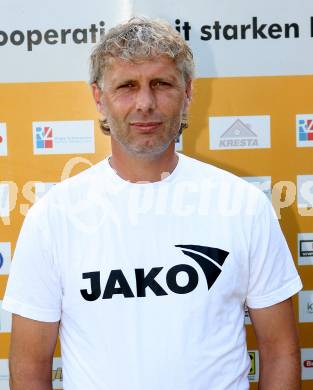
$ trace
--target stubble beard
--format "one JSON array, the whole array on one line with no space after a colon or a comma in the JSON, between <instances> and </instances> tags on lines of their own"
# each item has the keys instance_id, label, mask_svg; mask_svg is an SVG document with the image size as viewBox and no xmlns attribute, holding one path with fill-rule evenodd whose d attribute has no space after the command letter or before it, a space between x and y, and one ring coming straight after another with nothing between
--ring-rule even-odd
<instances>
[{"instance_id":1,"label":"stubble beard","mask_svg":"<svg viewBox=\"0 0 313 390\"><path fill-rule=\"evenodd\" d=\"M127 153L137 158L152 160L163 154L168 148L175 141L179 134L180 126L180 118L172 121L166 125L166 127L160 130L160 134L151 134L151 136L147 134L138 134L134 135L131 131L125 129L125 126L121 131L121 127L115 124L110 125L111 137L123 147ZM145 137L144 141L137 139ZM119 128L118 132L113 129Z\"/></svg>"}]
</instances>

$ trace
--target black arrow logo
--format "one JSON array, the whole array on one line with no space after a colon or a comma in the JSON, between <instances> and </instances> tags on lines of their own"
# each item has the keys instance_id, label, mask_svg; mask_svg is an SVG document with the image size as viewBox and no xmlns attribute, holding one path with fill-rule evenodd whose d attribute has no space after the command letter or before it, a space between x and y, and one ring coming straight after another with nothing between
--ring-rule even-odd
<instances>
[{"instance_id":1,"label":"black arrow logo","mask_svg":"<svg viewBox=\"0 0 313 390\"><path fill-rule=\"evenodd\" d=\"M196 261L199 265L203 271L207 282L208 290L212 287L221 272L221 270L218 266L208 259L209 258L221 266L223 266L225 260L230 253L221 249L197 245L175 245L175 247L182 248L182 252ZM201 255L207 256L205 257Z\"/></svg>"}]
</instances>

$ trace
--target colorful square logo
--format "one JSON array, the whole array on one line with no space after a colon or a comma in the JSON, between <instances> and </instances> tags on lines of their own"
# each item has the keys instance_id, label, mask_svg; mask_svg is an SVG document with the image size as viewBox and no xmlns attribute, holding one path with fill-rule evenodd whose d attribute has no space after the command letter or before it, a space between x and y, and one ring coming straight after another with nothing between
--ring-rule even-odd
<instances>
[{"instance_id":1,"label":"colorful square logo","mask_svg":"<svg viewBox=\"0 0 313 390\"><path fill-rule=\"evenodd\" d=\"M297 146L300 147L312 147L313 145L313 114L309 114L311 115L297 115L296 119L297 135Z\"/></svg>"},{"instance_id":2,"label":"colorful square logo","mask_svg":"<svg viewBox=\"0 0 313 390\"><path fill-rule=\"evenodd\" d=\"M49 149L53 148L53 132L51 127L49 126L45 126L43 127L36 127L36 147L40 149Z\"/></svg>"},{"instance_id":3,"label":"colorful square logo","mask_svg":"<svg viewBox=\"0 0 313 390\"><path fill-rule=\"evenodd\" d=\"M302 141L313 141L313 116L312 119L303 120L305 119L303 119L299 120L298 124L298 128L299 140Z\"/></svg>"},{"instance_id":4,"label":"colorful square logo","mask_svg":"<svg viewBox=\"0 0 313 390\"><path fill-rule=\"evenodd\" d=\"M32 122L33 141L33 150L35 155L79 154L86 153L95 153L94 122L91 120L83 120L81 121L66 121Z\"/></svg>"}]
</instances>

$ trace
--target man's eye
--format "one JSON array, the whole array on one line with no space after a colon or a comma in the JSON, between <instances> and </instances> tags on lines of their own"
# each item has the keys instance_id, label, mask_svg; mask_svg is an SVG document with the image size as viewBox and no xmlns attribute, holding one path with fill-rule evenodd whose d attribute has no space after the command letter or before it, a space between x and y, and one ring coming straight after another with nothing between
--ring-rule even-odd
<instances>
[{"instance_id":1,"label":"man's eye","mask_svg":"<svg viewBox=\"0 0 313 390\"><path fill-rule=\"evenodd\" d=\"M135 85L132 83L126 83L121 85L117 88L131 88Z\"/></svg>"},{"instance_id":2,"label":"man's eye","mask_svg":"<svg viewBox=\"0 0 313 390\"><path fill-rule=\"evenodd\" d=\"M156 83L155 81L155 86L168 86L171 85L167 82L163 81L157 81Z\"/></svg>"}]
</instances>

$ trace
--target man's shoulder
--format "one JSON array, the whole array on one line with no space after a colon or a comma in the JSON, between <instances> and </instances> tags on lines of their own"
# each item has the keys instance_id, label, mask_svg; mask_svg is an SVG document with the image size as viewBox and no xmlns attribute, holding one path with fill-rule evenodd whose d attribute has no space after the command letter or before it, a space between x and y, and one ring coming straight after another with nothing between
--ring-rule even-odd
<instances>
[{"instance_id":1,"label":"man's shoulder","mask_svg":"<svg viewBox=\"0 0 313 390\"><path fill-rule=\"evenodd\" d=\"M257 215L261 215L264 211L272 213L275 216L271 203L266 194L258 187L245 179L234 174L228 171L210 164L184 155L183 160L184 172L181 181L184 181L189 191L200 195L199 199L207 199L207 202L216 207L216 211L221 213L220 216L238 216L239 223ZM246 226L250 226L248 223Z\"/></svg>"},{"instance_id":2,"label":"man's shoulder","mask_svg":"<svg viewBox=\"0 0 313 390\"><path fill-rule=\"evenodd\" d=\"M86 187L91 185L97 181L101 180L101 176L105 174L104 164L105 166L105 159L99 162L80 172L79 173L64 179L53 187L53 190L55 193L72 190L86 192Z\"/></svg>"},{"instance_id":3,"label":"man's shoulder","mask_svg":"<svg viewBox=\"0 0 313 390\"><path fill-rule=\"evenodd\" d=\"M184 166L186 176L188 176L200 179L204 178L223 183L227 182L236 184L240 185L251 188L251 184L242 178L229 171L211 164L212 163L205 162L198 159L194 158L184 155L182 155Z\"/></svg>"},{"instance_id":4,"label":"man's shoulder","mask_svg":"<svg viewBox=\"0 0 313 390\"><path fill-rule=\"evenodd\" d=\"M70 206L87 197L88 192L97 188L95 187L101 185L103 175L105 175L103 167L105 161L101 161L73 176L67 178L53 185L51 189L31 207L30 214L43 213L48 210L53 206L57 208L61 207L62 208Z\"/></svg>"},{"instance_id":5,"label":"man's shoulder","mask_svg":"<svg viewBox=\"0 0 313 390\"><path fill-rule=\"evenodd\" d=\"M224 197L228 196L233 197L240 196L241 200L252 201L260 205L268 202L267 197L260 188L241 177L234 174L226 170L206 162L200 161L200 160L183 155L182 160L183 170L183 180L194 183L198 189L207 188L208 191L211 190L220 196Z\"/></svg>"}]
</instances>

